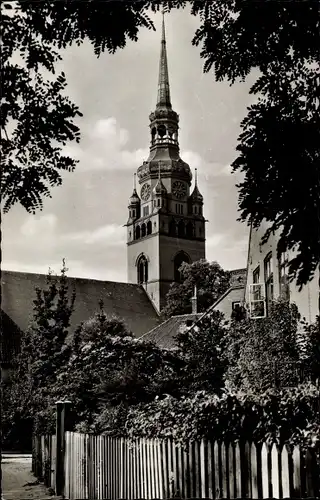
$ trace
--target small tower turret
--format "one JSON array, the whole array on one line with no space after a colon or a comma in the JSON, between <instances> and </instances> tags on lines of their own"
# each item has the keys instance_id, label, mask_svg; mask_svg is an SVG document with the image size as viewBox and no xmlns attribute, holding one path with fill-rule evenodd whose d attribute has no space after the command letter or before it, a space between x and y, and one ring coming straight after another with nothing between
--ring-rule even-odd
<instances>
[{"instance_id":1,"label":"small tower turret","mask_svg":"<svg viewBox=\"0 0 320 500\"><path fill-rule=\"evenodd\" d=\"M136 172L134 175L134 187L133 192L130 198L129 199L128 210L129 208L129 218L128 223L132 222L136 220L140 217L140 207L141 201L137 193L136 188Z\"/></svg>"},{"instance_id":2,"label":"small tower turret","mask_svg":"<svg viewBox=\"0 0 320 500\"><path fill-rule=\"evenodd\" d=\"M161 179L161 164L159 160L159 162L158 180L154 187L152 192L153 198L153 204L154 210L158 210L162 208L166 208L166 204L167 190L163 183Z\"/></svg>"},{"instance_id":3,"label":"small tower turret","mask_svg":"<svg viewBox=\"0 0 320 500\"><path fill-rule=\"evenodd\" d=\"M190 212L194 215L198 215L203 216L203 209L202 211L203 203L203 197L199 190L197 183L197 168L195 168L195 184L194 189L189 199Z\"/></svg>"}]
</instances>

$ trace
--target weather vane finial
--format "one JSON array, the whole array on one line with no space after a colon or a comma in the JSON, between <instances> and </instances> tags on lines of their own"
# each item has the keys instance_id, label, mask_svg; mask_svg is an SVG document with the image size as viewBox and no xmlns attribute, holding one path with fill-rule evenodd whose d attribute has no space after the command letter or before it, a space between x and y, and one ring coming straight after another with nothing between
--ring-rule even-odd
<instances>
[{"instance_id":1,"label":"weather vane finial","mask_svg":"<svg viewBox=\"0 0 320 500\"><path fill-rule=\"evenodd\" d=\"M136 173L134 173L134 190L136 190Z\"/></svg>"}]
</instances>

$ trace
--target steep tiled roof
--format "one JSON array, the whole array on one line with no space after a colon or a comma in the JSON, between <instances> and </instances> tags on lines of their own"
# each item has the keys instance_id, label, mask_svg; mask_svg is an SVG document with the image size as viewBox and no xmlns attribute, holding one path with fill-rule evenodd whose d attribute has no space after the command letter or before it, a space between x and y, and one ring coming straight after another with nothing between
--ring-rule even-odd
<instances>
[{"instance_id":1,"label":"steep tiled roof","mask_svg":"<svg viewBox=\"0 0 320 500\"><path fill-rule=\"evenodd\" d=\"M145 334L141 338L147 341L151 341L155 343L160 347L167 348L175 348L175 343L174 338L179 331L180 327L184 325L191 326L195 321L195 320L201 316L201 314L192 314L180 315L174 316L165 321L161 324Z\"/></svg>"},{"instance_id":2,"label":"steep tiled roof","mask_svg":"<svg viewBox=\"0 0 320 500\"><path fill-rule=\"evenodd\" d=\"M75 287L76 293L75 309L71 319L71 333L83 321L92 316L99 308L99 300L103 301L105 313L115 314L124 320L128 328L138 337L147 332L159 324L160 320L144 289L140 285L68 277L68 282L70 286L70 293ZM36 286L42 289L46 288L47 275L39 274L23 273L11 271L1 271L1 289L2 295L1 308L8 318L7 325L10 319L11 324L15 324L22 332L26 330L33 315L33 301L36 297L35 292ZM11 328L7 326L2 335L10 335Z\"/></svg>"}]
</instances>

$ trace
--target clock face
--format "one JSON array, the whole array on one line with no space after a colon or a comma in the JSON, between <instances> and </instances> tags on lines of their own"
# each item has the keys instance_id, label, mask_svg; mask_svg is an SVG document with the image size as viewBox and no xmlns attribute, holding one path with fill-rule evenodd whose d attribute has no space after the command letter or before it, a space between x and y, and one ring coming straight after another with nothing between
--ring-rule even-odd
<instances>
[{"instance_id":1,"label":"clock face","mask_svg":"<svg viewBox=\"0 0 320 500\"><path fill-rule=\"evenodd\" d=\"M180 199L181 198L183 198L187 193L186 187L184 183L180 181L176 181L175 183L174 181L172 188L173 195Z\"/></svg>"},{"instance_id":2,"label":"clock face","mask_svg":"<svg viewBox=\"0 0 320 500\"><path fill-rule=\"evenodd\" d=\"M151 188L149 184L146 183L142 186L141 191L141 198L145 201L147 201L149 199L151 192Z\"/></svg>"}]
</instances>

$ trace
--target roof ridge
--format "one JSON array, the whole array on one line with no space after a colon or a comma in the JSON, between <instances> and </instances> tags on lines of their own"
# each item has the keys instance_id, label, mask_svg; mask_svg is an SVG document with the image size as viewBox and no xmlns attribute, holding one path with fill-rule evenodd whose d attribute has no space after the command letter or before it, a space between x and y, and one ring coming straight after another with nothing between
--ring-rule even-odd
<instances>
[{"instance_id":1,"label":"roof ridge","mask_svg":"<svg viewBox=\"0 0 320 500\"><path fill-rule=\"evenodd\" d=\"M141 285L133 283L128 283L124 281L102 280L94 278L88 278L76 276L66 276L68 280L69 279L77 280L81 280L89 282L108 283L113 283L130 286L131 287L135 287L144 288ZM48 277L48 273L41 273L22 271L17 271L5 269L1 269L1 275L5 273L11 273L15 275L34 276ZM54 277L59 278L60 274L53 274L50 276Z\"/></svg>"}]
</instances>

